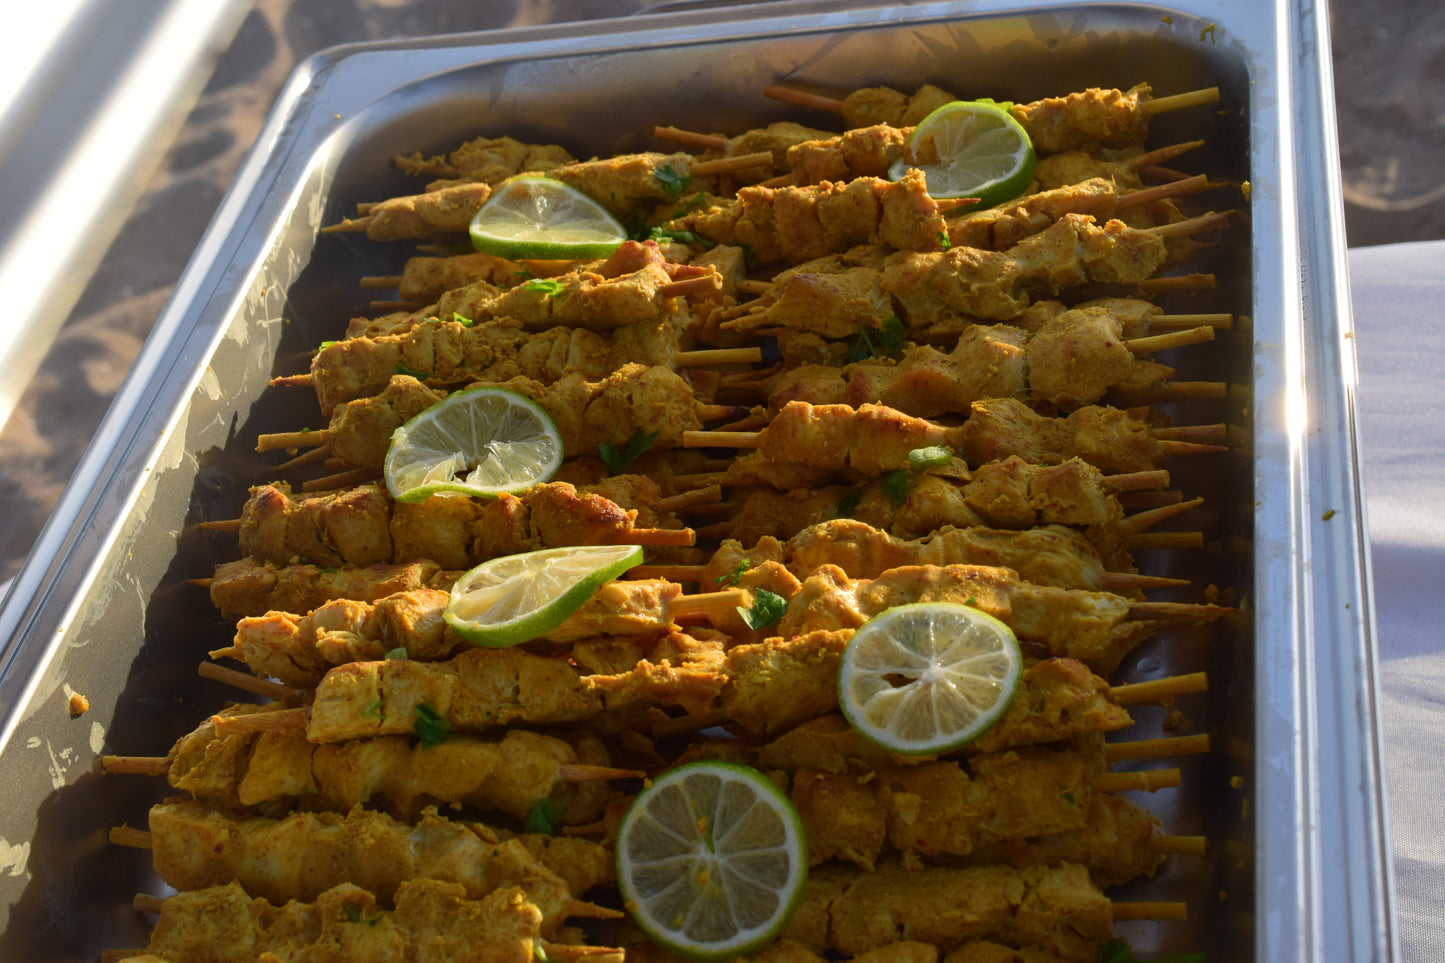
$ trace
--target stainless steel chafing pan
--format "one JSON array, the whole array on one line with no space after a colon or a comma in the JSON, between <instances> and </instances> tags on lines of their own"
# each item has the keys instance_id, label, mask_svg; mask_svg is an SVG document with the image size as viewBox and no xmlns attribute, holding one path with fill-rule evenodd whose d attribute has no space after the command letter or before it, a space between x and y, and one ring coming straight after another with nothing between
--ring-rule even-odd
<instances>
[{"instance_id":1,"label":"stainless steel chafing pan","mask_svg":"<svg viewBox=\"0 0 1445 963\"><path fill-rule=\"evenodd\" d=\"M1206 949L1212 959L1388 959L1394 946L1375 708L1373 650L1353 420L1353 373L1323 12L1312 3L1262 5L1242 0L1196 0L1172 6L1000 2L889 4L835 1L694 9L637 18L337 49L307 61L291 81L0 613L0 697L5 781L0 786L0 892L11 909L0 947L4 959L87 959L104 947L143 945L148 921L129 907L132 893L158 888L143 854L106 844L110 825L143 825L159 781L98 774L100 752L158 754L228 694L196 678L195 665L229 634L202 593L183 584L228 555L226 542L194 531L195 521L236 514L248 485L267 478L269 465L250 450L256 433L317 423L320 414L266 386L271 375L303 370L307 351L365 308L357 277L396 271L404 250L316 232L363 201L412 190L389 166L396 150L442 151L479 132L561 143L578 155L650 148L654 123L730 132L782 117L828 121L761 97L763 86L789 80L841 91L870 83L936 83L961 95L1023 100L1094 86L1127 86L1146 79L1160 94L1218 85L1218 106L1156 118L1150 143L1206 137L1190 168L1250 187L1247 212L1198 264L1221 281L1196 310L1235 312L1243 322L1210 345L1180 354L1181 377L1229 380L1229 398L1178 406L1181 422L1228 421L1235 449L1205 469L1174 465L1178 485L1209 498L1208 549L1189 560L1151 559L1148 566L1217 586L1241 616L1212 632L1180 632L1136 652L1120 679L1207 668L1210 693L1179 702L1189 723L1213 733L1215 752L1185 764L1185 787L1149 800L1171 831L1208 834L1210 857L1175 861L1128 898L1189 900L1189 923L1120 925L1141 952ZM74 720L65 711L70 691L86 694L92 709ZM1161 714L1141 718L1140 737L1164 725Z\"/></svg>"}]
</instances>

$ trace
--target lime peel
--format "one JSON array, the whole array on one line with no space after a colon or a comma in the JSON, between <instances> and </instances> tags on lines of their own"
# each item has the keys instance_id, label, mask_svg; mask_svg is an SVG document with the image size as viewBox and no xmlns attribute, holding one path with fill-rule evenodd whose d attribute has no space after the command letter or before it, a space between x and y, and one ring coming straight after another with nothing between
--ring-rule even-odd
<instances>
[{"instance_id":1,"label":"lime peel","mask_svg":"<svg viewBox=\"0 0 1445 963\"><path fill-rule=\"evenodd\" d=\"M533 400L507 388L480 386L454 392L394 430L382 470L389 493L399 502L417 502L439 493L452 492L484 497L522 491L551 479L563 461L564 449L560 434L550 415Z\"/></svg>"},{"instance_id":2,"label":"lime peel","mask_svg":"<svg viewBox=\"0 0 1445 963\"><path fill-rule=\"evenodd\" d=\"M977 197L982 207L993 206L1023 194L1032 180L1037 157L1026 131L1008 111L992 101L954 101L940 106L922 120L910 136L903 156L890 165L889 178L899 181L911 167L924 171L930 196L936 199Z\"/></svg>"},{"instance_id":3,"label":"lime peel","mask_svg":"<svg viewBox=\"0 0 1445 963\"><path fill-rule=\"evenodd\" d=\"M568 546L499 557L480 564L460 577L453 585L443 617L456 633L473 644L489 647L509 647L543 636L559 626L603 585L644 561L644 549L633 545L606 545L602 546Z\"/></svg>"},{"instance_id":4,"label":"lime peel","mask_svg":"<svg viewBox=\"0 0 1445 963\"><path fill-rule=\"evenodd\" d=\"M805 832L798 813L788 796L759 771L733 763L707 760L681 765L659 776L638 795L619 826L616 847L617 878L626 909L654 942L695 959L712 960L742 954L770 942L783 929L801 897L808 864Z\"/></svg>"},{"instance_id":5,"label":"lime peel","mask_svg":"<svg viewBox=\"0 0 1445 963\"><path fill-rule=\"evenodd\" d=\"M1005 713L1016 691L1022 672L1022 656L1015 634L1001 621L970 606L939 602L907 604L888 609L859 628L844 650L838 673L839 704L850 725L871 741L894 753L929 754L951 751L979 736Z\"/></svg>"},{"instance_id":6,"label":"lime peel","mask_svg":"<svg viewBox=\"0 0 1445 963\"><path fill-rule=\"evenodd\" d=\"M580 259L606 257L627 239L627 230L606 208L589 196L564 182L538 174L521 174L503 181L473 217L469 230L473 247L480 251L511 259Z\"/></svg>"}]
</instances>

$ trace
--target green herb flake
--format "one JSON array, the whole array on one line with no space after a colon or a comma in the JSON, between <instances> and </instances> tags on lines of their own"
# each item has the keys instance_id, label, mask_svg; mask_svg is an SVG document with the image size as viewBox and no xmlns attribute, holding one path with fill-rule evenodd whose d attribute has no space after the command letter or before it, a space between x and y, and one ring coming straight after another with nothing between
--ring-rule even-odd
<instances>
[{"instance_id":1,"label":"green herb flake","mask_svg":"<svg viewBox=\"0 0 1445 963\"><path fill-rule=\"evenodd\" d=\"M849 492L842 497L839 502L836 511L836 517L848 517L857 508L861 501L861 495L857 492Z\"/></svg>"},{"instance_id":2,"label":"green herb flake","mask_svg":"<svg viewBox=\"0 0 1445 963\"><path fill-rule=\"evenodd\" d=\"M525 819L525 831L534 833L553 834L562 814L560 802L550 797L540 800L531 807Z\"/></svg>"},{"instance_id":3,"label":"green herb flake","mask_svg":"<svg viewBox=\"0 0 1445 963\"><path fill-rule=\"evenodd\" d=\"M907 501L910 478L908 470L899 469L885 474L878 483L879 490L891 501L900 505Z\"/></svg>"},{"instance_id":4,"label":"green herb flake","mask_svg":"<svg viewBox=\"0 0 1445 963\"><path fill-rule=\"evenodd\" d=\"M362 712L362 716L382 720L384 719L384 714L382 710L382 701L379 697Z\"/></svg>"},{"instance_id":5,"label":"green herb flake","mask_svg":"<svg viewBox=\"0 0 1445 963\"><path fill-rule=\"evenodd\" d=\"M465 328L471 328L475 323L473 320L462 315L458 312L453 312L452 321L461 325Z\"/></svg>"},{"instance_id":6,"label":"green herb flake","mask_svg":"<svg viewBox=\"0 0 1445 963\"><path fill-rule=\"evenodd\" d=\"M656 431L645 432L638 428L621 449L605 443L598 443L599 456L611 475L620 474L655 443L660 434Z\"/></svg>"},{"instance_id":7,"label":"green herb flake","mask_svg":"<svg viewBox=\"0 0 1445 963\"><path fill-rule=\"evenodd\" d=\"M360 907L354 904L349 904L343 907L344 916L348 922L355 923L359 923L361 919L361 911Z\"/></svg>"},{"instance_id":8,"label":"green herb flake","mask_svg":"<svg viewBox=\"0 0 1445 963\"><path fill-rule=\"evenodd\" d=\"M942 250L948 251L951 247L951 238L949 234L946 230L941 230L936 234L936 239Z\"/></svg>"},{"instance_id":9,"label":"green herb flake","mask_svg":"<svg viewBox=\"0 0 1445 963\"><path fill-rule=\"evenodd\" d=\"M661 243L672 242L684 244L697 244L709 248L715 245L714 242L690 230L669 229L662 227L653 227L649 234L649 239Z\"/></svg>"},{"instance_id":10,"label":"green herb flake","mask_svg":"<svg viewBox=\"0 0 1445 963\"><path fill-rule=\"evenodd\" d=\"M560 295L566 287L562 282L552 278L536 278L525 282L522 287L526 290L550 296Z\"/></svg>"},{"instance_id":11,"label":"green herb flake","mask_svg":"<svg viewBox=\"0 0 1445 963\"><path fill-rule=\"evenodd\" d=\"M732 570L724 575L720 576L715 579L715 583L719 586L728 585L735 585L745 572L749 570L752 564L751 560L745 558Z\"/></svg>"},{"instance_id":12,"label":"green herb flake","mask_svg":"<svg viewBox=\"0 0 1445 963\"><path fill-rule=\"evenodd\" d=\"M680 174L669 165L664 165L654 170L654 175L661 184L665 197L668 202L676 201L690 186L693 179L689 176Z\"/></svg>"},{"instance_id":13,"label":"green herb flake","mask_svg":"<svg viewBox=\"0 0 1445 963\"><path fill-rule=\"evenodd\" d=\"M426 380L429 376L425 373L411 369L401 362L397 362L394 374L410 376L419 380Z\"/></svg>"},{"instance_id":14,"label":"green herb flake","mask_svg":"<svg viewBox=\"0 0 1445 963\"><path fill-rule=\"evenodd\" d=\"M441 744L446 741L449 729L449 723L426 703L417 703L414 709L416 717L414 730L424 750Z\"/></svg>"},{"instance_id":15,"label":"green herb flake","mask_svg":"<svg viewBox=\"0 0 1445 963\"><path fill-rule=\"evenodd\" d=\"M756 589L754 593L754 602L750 608L737 607L738 612L750 629L757 630L776 624L786 611L787 603L783 597L765 589Z\"/></svg>"},{"instance_id":16,"label":"green herb flake","mask_svg":"<svg viewBox=\"0 0 1445 963\"><path fill-rule=\"evenodd\" d=\"M949 449L941 446L931 446L911 450L908 456L910 467L914 472L921 472L931 468L942 467L951 461L953 454Z\"/></svg>"},{"instance_id":17,"label":"green herb flake","mask_svg":"<svg viewBox=\"0 0 1445 963\"><path fill-rule=\"evenodd\" d=\"M875 329L862 328L858 332L857 339L848 345L848 363L856 363L878 357L899 355L906 344L904 328L901 319L896 316L891 316L883 320L881 328Z\"/></svg>"},{"instance_id":18,"label":"green herb flake","mask_svg":"<svg viewBox=\"0 0 1445 963\"><path fill-rule=\"evenodd\" d=\"M394 648L386 652L384 658L388 660L405 660L409 657L407 648L403 645Z\"/></svg>"},{"instance_id":19,"label":"green herb flake","mask_svg":"<svg viewBox=\"0 0 1445 963\"><path fill-rule=\"evenodd\" d=\"M318 350L323 350L328 348L340 342L334 340L326 340L321 342Z\"/></svg>"}]
</instances>

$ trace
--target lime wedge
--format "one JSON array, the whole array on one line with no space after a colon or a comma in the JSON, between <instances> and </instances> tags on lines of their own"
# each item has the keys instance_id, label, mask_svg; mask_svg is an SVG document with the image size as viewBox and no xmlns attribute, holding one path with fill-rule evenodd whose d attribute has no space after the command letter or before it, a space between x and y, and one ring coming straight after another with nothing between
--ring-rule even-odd
<instances>
[{"instance_id":1,"label":"lime wedge","mask_svg":"<svg viewBox=\"0 0 1445 963\"><path fill-rule=\"evenodd\" d=\"M892 163L888 174L893 181L902 178L911 166L924 171L929 195L935 199L969 197L980 198L980 207L992 206L1023 194L1032 179L1036 164L1035 151L1024 128L1008 113L992 103L956 101L937 108L920 122L908 140L905 156Z\"/></svg>"},{"instance_id":2,"label":"lime wedge","mask_svg":"<svg viewBox=\"0 0 1445 963\"><path fill-rule=\"evenodd\" d=\"M806 839L799 816L790 799L759 771L731 763L700 760L666 772L638 795L620 825L616 845L617 878L627 911L654 942L694 958L709 960L744 953L770 941L784 927L801 894L807 871Z\"/></svg>"},{"instance_id":3,"label":"lime wedge","mask_svg":"<svg viewBox=\"0 0 1445 963\"><path fill-rule=\"evenodd\" d=\"M384 478L392 497L401 502L418 502L440 492L457 492L486 497L527 489L550 478L563 461L563 442L552 419L539 405L519 393L499 387L483 386L455 392L406 422L393 433L384 465Z\"/></svg>"},{"instance_id":4,"label":"lime wedge","mask_svg":"<svg viewBox=\"0 0 1445 963\"><path fill-rule=\"evenodd\" d=\"M495 558L470 570L454 583L443 617L459 635L473 644L491 647L507 647L534 639L554 629L581 606L603 585L643 561L644 553L640 546L608 545L561 547Z\"/></svg>"},{"instance_id":5,"label":"lime wedge","mask_svg":"<svg viewBox=\"0 0 1445 963\"><path fill-rule=\"evenodd\" d=\"M606 257L628 238L626 230L611 213L587 195L564 183L542 175L532 174L512 177L500 185L472 219L469 233L476 250L511 259L578 259Z\"/></svg>"},{"instance_id":6,"label":"lime wedge","mask_svg":"<svg viewBox=\"0 0 1445 963\"><path fill-rule=\"evenodd\" d=\"M964 744L988 729L1008 709L1022 672L1022 657L1015 634L999 619L967 606L947 603L917 603L890 608L861 627L847 645L841 660L838 680L840 707L851 725L863 735L892 752L914 754L944 752Z\"/></svg>"}]
</instances>

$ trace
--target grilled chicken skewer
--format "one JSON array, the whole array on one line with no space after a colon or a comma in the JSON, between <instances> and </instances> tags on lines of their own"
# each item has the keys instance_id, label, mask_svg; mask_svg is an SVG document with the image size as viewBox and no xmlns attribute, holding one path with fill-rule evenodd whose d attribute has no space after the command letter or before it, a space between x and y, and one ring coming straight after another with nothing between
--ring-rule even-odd
<instances>
[{"instance_id":1,"label":"grilled chicken skewer","mask_svg":"<svg viewBox=\"0 0 1445 963\"><path fill-rule=\"evenodd\" d=\"M725 447L757 449L738 459L727 472L725 484L765 483L781 488L820 487L824 473L849 473L855 477L874 477L909 466L909 452L940 447L977 466L1017 455L1033 463L1047 464L1078 458L1108 473L1128 473L1158 469L1165 457L1227 450L1217 445L1172 440L1124 410L1097 406L1082 407L1062 418L1044 417L1012 397L973 402L965 424L953 427L900 413L883 405L815 405L789 401L761 431L689 431L683 433L683 445L698 448ZM788 479L792 484L776 484L776 467L796 466L809 470L805 475Z\"/></svg>"},{"instance_id":2,"label":"grilled chicken skewer","mask_svg":"<svg viewBox=\"0 0 1445 963\"><path fill-rule=\"evenodd\" d=\"M119 838L131 845L149 845L157 875L176 890L191 891L236 882L248 893L278 905L292 899L309 902L335 886L350 883L372 892L380 905L391 907L403 882L427 878L462 886L468 899L479 899L498 889L520 885L541 911L541 933L553 934L566 917L616 918L619 912L577 898L589 890L613 883L612 854L596 844L582 839L531 834L519 836L476 822L442 818L431 808L413 825L358 807L347 814L296 812L280 819L226 813L192 800L158 804L149 811L149 837L125 833Z\"/></svg>"},{"instance_id":3,"label":"grilled chicken skewer","mask_svg":"<svg viewBox=\"0 0 1445 963\"><path fill-rule=\"evenodd\" d=\"M516 886L498 888L473 900L459 884L424 878L402 882L396 889L393 908L383 908L374 895L351 883L342 883L317 895L313 902L289 901L279 906L249 895L235 882L175 894L163 900L137 900L137 908L160 914L148 947L131 953L112 954L107 961L185 961L189 963L249 963L258 959L320 959L319 953L341 952L348 960L465 960L469 963L508 963L542 957L561 963L623 963L625 952L619 948L579 946L549 941L542 934L543 913L526 890Z\"/></svg>"},{"instance_id":4,"label":"grilled chicken skewer","mask_svg":"<svg viewBox=\"0 0 1445 963\"><path fill-rule=\"evenodd\" d=\"M582 490L566 482L543 483L519 495L502 494L492 501L462 497L432 498L416 503L394 502L381 485L366 485L336 493L298 497L283 483L254 487L239 521L202 523L205 528L239 530L241 553L251 558L283 566L299 560L325 566L391 564L429 560L447 569L465 569L497 556L563 545L594 544L692 545L694 538L690 528L640 527L638 520L663 522L649 506L656 503L656 486L637 476L617 476L623 483L637 477L638 485L630 492L621 484ZM630 507L625 508L606 494L624 499Z\"/></svg>"},{"instance_id":5,"label":"grilled chicken skewer","mask_svg":"<svg viewBox=\"0 0 1445 963\"><path fill-rule=\"evenodd\" d=\"M1029 103L1011 105L1009 111L1025 129L1037 151L1045 154L1068 150L1107 148L1138 149L1144 143L1149 118L1160 113L1217 102L1220 91L1213 87L1155 99L1148 84L1138 84L1126 91L1096 88ZM914 126L935 109L959 98L933 85L925 85L911 96L886 87L860 88L841 100L809 94L782 86L764 88L766 97L840 113L849 129L881 124L903 127Z\"/></svg>"},{"instance_id":6,"label":"grilled chicken skewer","mask_svg":"<svg viewBox=\"0 0 1445 963\"><path fill-rule=\"evenodd\" d=\"M644 772L613 767L606 747L591 731L577 730L564 739L516 728L495 739L459 734L435 744L417 743L402 735L315 746L298 731L246 732L220 737L210 719L178 741L166 757L102 757L104 772L165 773L171 786L209 805L234 810L304 800L307 809L345 813L354 806L371 805L404 820L416 819L427 805L465 804L478 809L499 811L524 821L542 800L552 800L558 826L593 822L616 794L602 781L643 777ZM243 706L231 714L254 712L256 706Z\"/></svg>"},{"instance_id":7,"label":"grilled chicken skewer","mask_svg":"<svg viewBox=\"0 0 1445 963\"><path fill-rule=\"evenodd\" d=\"M661 450L679 447L683 431L701 428L704 420L734 420L748 413L743 407L700 404L691 385L667 367L624 364L600 381L590 382L577 372L549 384L519 377L504 381L474 383L509 389L534 400L551 418L557 428L565 455L570 458L596 454L602 444L622 451L637 432L656 434L652 445ZM448 395L444 390L431 388L409 375L394 375L380 394L348 401L332 410L330 424L325 429L267 434L258 437L258 452L327 446L335 464L381 470L393 431Z\"/></svg>"}]
</instances>

